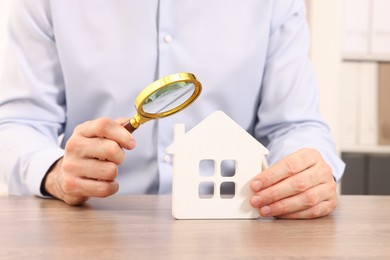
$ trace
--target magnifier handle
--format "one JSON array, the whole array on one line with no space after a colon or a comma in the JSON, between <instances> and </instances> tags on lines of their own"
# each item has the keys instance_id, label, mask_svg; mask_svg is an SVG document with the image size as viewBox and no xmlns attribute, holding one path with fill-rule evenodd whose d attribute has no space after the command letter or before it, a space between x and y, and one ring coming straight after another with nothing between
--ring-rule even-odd
<instances>
[{"instance_id":1,"label":"magnifier handle","mask_svg":"<svg viewBox=\"0 0 390 260\"><path fill-rule=\"evenodd\" d=\"M132 125L130 119L128 122L123 125L123 127L127 129L130 133L132 133L138 128L136 127L135 127Z\"/></svg>"}]
</instances>

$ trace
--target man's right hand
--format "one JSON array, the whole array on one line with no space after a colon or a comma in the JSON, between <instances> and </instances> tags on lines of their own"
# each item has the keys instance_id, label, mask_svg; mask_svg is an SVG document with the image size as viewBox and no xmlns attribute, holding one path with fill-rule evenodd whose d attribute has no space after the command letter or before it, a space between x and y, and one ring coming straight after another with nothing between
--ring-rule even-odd
<instances>
[{"instance_id":1,"label":"man's right hand","mask_svg":"<svg viewBox=\"0 0 390 260\"><path fill-rule=\"evenodd\" d=\"M78 205L83 203L90 197L106 197L114 194L118 191L119 186L115 179L118 173L118 166L124 161L125 153L123 149L132 150L135 146L135 142L132 136L122 125L126 119L120 119L114 120L106 118L101 118L92 121L88 121L77 126L66 144L64 157L58 160L46 177L44 185L46 192L70 205Z\"/></svg>"}]
</instances>

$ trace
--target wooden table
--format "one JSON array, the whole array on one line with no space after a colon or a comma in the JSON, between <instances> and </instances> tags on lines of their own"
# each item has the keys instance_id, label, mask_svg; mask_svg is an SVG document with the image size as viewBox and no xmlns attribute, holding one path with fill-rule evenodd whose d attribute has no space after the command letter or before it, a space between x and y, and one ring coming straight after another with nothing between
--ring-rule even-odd
<instances>
[{"instance_id":1,"label":"wooden table","mask_svg":"<svg viewBox=\"0 0 390 260\"><path fill-rule=\"evenodd\" d=\"M105 199L92 199L80 207L73 207L56 200L31 197L0 197L0 259L177 259L289 259L390 259L390 196L341 196L338 207L332 215L314 220L276 220L271 218L254 220L174 220L171 215L171 198L167 196L116 196Z\"/></svg>"}]
</instances>

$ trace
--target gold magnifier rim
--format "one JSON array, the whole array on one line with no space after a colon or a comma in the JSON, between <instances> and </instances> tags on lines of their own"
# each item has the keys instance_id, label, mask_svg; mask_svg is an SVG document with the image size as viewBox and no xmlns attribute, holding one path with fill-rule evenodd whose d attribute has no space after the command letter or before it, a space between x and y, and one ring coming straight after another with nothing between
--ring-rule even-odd
<instances>
[{"instance_id":1,"label":"gold magnifier rim","mask_svg":"<svg viewBox=\"0 0 390 260\"><path fill-rule=\"evenodd\" d=\"M162 118L173 114L183 109L193 103L200 94L202 90L202 86L200 82L196 78L194 74L185 72L180 73L172 74L159 79L149 85L144 89L140 92L135 101L135 105L137 112L139 116L136 121L141 124L152 119ZM143 110L143 105L146 100L152 95L163 88L179 82L193 83L195 87L194 91L190 97L184 102L178 106L170 110L159 113L151 114L153 113L148 113Z\"/></svg>"}]
</instances>

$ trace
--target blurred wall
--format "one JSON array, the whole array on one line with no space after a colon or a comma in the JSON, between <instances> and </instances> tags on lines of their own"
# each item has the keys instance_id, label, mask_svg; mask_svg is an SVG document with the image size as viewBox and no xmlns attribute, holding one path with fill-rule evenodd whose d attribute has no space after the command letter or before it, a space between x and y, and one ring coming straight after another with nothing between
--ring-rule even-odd
<instances>
[{"instance_id":1,"label":"blurred wall","mask_svg":"<svg viewBox=\"0 0 390 260\"><path fill-rule=\"evenodd\" d=\"M341 74L340 74L342 62L342 37L343 19L342 15L343 1L339 0L306 0L308 20L311 36L311 43L310 58L316 74L320 93L320 110L324 119L329 125L339 149L340 131L339 127L340 99Z\"/></svg>"}]
</instances>

